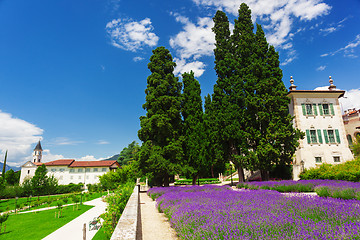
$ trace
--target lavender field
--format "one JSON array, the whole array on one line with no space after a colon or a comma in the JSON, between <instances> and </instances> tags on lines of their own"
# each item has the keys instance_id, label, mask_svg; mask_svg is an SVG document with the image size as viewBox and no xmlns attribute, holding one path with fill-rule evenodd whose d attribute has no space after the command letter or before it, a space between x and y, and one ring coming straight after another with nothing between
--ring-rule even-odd
<instances>
[{"instance_id":1,"label":"lavender field","mask_svg":"<svg viewBox=\"0 0 360 240\"><path fill-rule=\"evenodd\" d=\"M360 182L353 182L338 180L302 180L298 181L288 180L284 180L282 181L272 181L252 182L240 183L236 186L239 188L252 189L258 189L275 190L281 192L316 192L319 196L326 197L330 197L346 199L355 199L360 200Z\"/></svg>"},{"instance_id":2,"label":"lavender field","mask_svg":"<svg viewBox=\"0 0 360 240\"><path fill-rule=\"evenodd\" d=\"M239 190L235 191L227 187L211 186L198 187L199 186L181 187L153 188L147 193L156 198L157 204L160 211L164 212L177 232L180 238L185 239L360 239L360 215L359 200L347 200L314 196L310 197L304 194L297 194L293 196L284 195L278 192L269 190Z\"/></svg>"}]
</instances>

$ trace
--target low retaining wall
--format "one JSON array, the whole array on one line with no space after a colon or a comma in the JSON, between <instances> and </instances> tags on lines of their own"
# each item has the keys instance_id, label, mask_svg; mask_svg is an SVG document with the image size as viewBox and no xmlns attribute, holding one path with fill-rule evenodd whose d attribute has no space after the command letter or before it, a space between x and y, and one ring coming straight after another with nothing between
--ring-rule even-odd
<instances>
[{"instance_id":1,"label":"low retaining wall","mask_svg":"<svg viewBox=\"0 0 360 240\"><path fill-rule=\"evenodd\" d=\"M136 240L137 238L138 219L139 215L139 186L137 185L134 189L132 194L129 199L124 210L114 231L112 235L110 240Z\"/></svg>"}]
</instances>

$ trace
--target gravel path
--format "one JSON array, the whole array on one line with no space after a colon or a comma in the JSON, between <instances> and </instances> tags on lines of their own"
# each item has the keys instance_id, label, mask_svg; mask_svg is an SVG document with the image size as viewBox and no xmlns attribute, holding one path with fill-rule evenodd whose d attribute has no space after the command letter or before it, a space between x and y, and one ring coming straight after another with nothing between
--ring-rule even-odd
<instances>
[{"instance_id":1,"label":"gravel path","mask_svg":"<svg viewBox=\"0 0 360 240\"><path fill-rule=\"evenodd\" d=\"M159 213L156 207L156 202L151 199L146 193L140 193L140 200L142 236L142 240L177 240L176 231L172 228L171 228L170 224L167 219L163 213Z\"/></svg>"},{"instance_id":2,"label":"gravel path","mask_svg":"<svg viewBox=\"0 0 360 240\"><path fill-rule=\"evenodd\" d=\"M95 218L93 217L97 217L101 214L104 213L106 208L106 203L100 198L99 198L86 202L83 204L89 205L93 205L94 207L84 213L71 221L65 225L44 238L43 240L83 240L83 228L84 222L86 225L86 239L88 240L92 239L95 234L96 234L97 230L93 230L89 231L89 222Z\"/></svg>"}]
</instances>

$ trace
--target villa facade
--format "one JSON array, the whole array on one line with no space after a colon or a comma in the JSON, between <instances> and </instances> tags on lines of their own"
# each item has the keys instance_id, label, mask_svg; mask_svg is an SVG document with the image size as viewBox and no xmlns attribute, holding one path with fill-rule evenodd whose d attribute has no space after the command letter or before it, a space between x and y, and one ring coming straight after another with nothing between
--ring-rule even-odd
<instances>
[{"instance_id":1,"label":"villa facade","mask_svg":"<svg viewBox=\"0 0 360 240\"><path fill-rule=\"evenodd\" d=\"M328 90L297 90L291 77L291 83L290 90L288 94L291 100L289 107L289 112L294 118L293 123L295 128L299 129L305 133L305 138L299 140L300 144L295 154L293 161L293 179L298 181L300 173L304 170L324 163L337 164L354 159L348 145L340 104L338 99L344 95L345 91L339 90L333 85L333 81L330 76L330 85Z\"/></svg>"},{"instance_id":2,"label":"villa facade","mask_svg":"<svg viewBox=\"0 0 360 240\"><path fill-rule=\"evenodd\" d=\"M35 174L36 169L43 164L47 167L47 176L54 176L58 181L59 185L65 185L71 183L76 183L74 184L82 183L86 186L88 184L94 184L99 183L99 176L100 176L110 171L114 171L121 166L119 164L116 160L94 161L77 161L73 159L62 159L44 163L41 162L42 154L42 150L41 145L39 140L39 144L35 147L33 155L33 161L29 161L24 164L21 169L20 184L22 184L26 178L32 178Z\"/></svg>"}]
</instances>

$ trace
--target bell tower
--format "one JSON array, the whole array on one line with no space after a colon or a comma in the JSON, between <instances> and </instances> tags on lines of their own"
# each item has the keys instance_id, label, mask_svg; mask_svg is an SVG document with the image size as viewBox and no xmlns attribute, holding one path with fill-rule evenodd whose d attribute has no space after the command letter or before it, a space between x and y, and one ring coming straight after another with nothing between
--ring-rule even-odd
<instances>
[{"instance_id":1,"label":"bell tower","mask_svg":"<svg viewBox=\"0 0 360 240\"><path fill-rule=\"evenodd\" d=\"M43 151L41 146L40 139L34 150L33 155L33 162L36 163L36 162L40 163L42 158L42 151Z\"/></svg>"}]
</instances>

